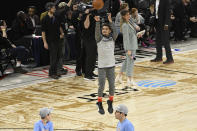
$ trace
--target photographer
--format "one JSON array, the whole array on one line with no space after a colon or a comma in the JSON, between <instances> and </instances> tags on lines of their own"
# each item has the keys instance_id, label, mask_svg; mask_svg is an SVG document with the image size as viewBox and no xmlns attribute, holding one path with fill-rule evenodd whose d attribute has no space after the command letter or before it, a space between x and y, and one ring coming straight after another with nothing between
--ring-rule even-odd
<instances>
[{"instance_id":1,"label":"photographer","mask_svg":"<svg viewBox=\"0 0 197 131\"><path fill-rule=\"evenodd\" d=\"M21 68L21 61L24 60L25 56L27 56L27 49L24 48L26 47L21 46L17 46L10 42L7 38L6 27L7 29L6 22L3 20L1 20L0 23L0 45L1 49L6 49L6 52L10 53L12 58L15 58L16 60L16 64L14 68L14 72L17 73L27 73L27 71Z\"/></svg>"},{"instance_id":2,"label":"photographer","mask_svg":"<svg viewBox=\"0 0 197 131\"><path fill-rule=\"evenodd\" d=\"M98 76L93 73L95 67L96 61L97 48L96 44L95 35L95 24L94 15L93 17L92 13L89 13L90 9L86 9L85 13L82 18L82 36L82 44L84 52L83 54L83 56L85 52L85 78L83 79L88 80L93 80Z\"/></svg>"},{"instance_id":3,"label":"photographer","mask_svg":"<svg viewBox=\"0 0 197 131\"><path fill-rule=\"evenodd\" d=\"M80 9L80 5L78 3L74 3L72 7L72 11L73 11L71 20L73 25L75 29L75 40L76 56L76 66L75 71L77 76L82 76L82 72L84 72L84 67L82 61L83 63L83 57L82 59L83 55L82 49L81 36L81 28L80 24L82 15L83 12ZM83 69L82 67L83 65Z\"/></svg>"}]
</instances>

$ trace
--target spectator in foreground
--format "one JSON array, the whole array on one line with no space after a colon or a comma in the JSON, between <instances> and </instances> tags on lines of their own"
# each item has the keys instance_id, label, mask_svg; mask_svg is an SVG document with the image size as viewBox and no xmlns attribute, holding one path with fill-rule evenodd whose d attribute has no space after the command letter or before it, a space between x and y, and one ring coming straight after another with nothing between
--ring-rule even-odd
<instances>
[{"instance_id":1,"label":"spectator in foreground","mask_svg":"<svg viewBox=\"0 0 197 131\"><path fill-rule=\"evenodd\" d=\"M115 109L115 118L119 120L118 124L117 125L117 131L134 131L134 127L133 125L126 117L128 113L128 109L125 105L122 104L118 105Z\"/></svg>"},{"instance_id":2,"label":"spectator in foreground","mask_svg":"<svg viewBox=\"0 0 197 131\"><path fill-rule=\"evenodd\" d=\"M39 120L39 121L35 123L34 127L34 131L53 131L53 123L51 121L51 113L52 109L46 108L41 108L40 110L40 114L39 114L41 118L41 120Z\"/></svg>"}]
</instances>

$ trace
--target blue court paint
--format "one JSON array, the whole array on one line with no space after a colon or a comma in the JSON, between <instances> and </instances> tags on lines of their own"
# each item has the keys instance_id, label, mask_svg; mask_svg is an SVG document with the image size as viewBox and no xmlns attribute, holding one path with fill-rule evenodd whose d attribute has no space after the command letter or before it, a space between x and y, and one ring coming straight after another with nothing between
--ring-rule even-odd
<instances>
[{"instance_id":1,"label":"blue court paint","mask_svg":"<svg viewBox=\"0 0 197 131\"><path fill-rule=\"evenodd\" d=\"M151 87L155 88L160 87L166 87L176 85L176 82L171 80L144 80L140 81L136 84L139 86L144 87L148 87L146 88Z\"/></svg>"}]
</instances>

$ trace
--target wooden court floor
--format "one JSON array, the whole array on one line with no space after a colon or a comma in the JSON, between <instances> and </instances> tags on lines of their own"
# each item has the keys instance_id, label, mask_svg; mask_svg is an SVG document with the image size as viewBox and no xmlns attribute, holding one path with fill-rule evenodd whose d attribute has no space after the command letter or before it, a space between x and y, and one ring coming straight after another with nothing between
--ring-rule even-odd
<instances>
[{"instance_id":1,"label":"wooden court floor","mask_svg":"<svg viewBox=\"0 0 197 131\"><path fill-rule=\"evenodd\" d=\"M135 87L140 91L133 91L133 89L121 89L124 85L117 84L115 93L114 106L122 103L128 106L129 110L127 118L133 123L136 131L197 131L197 54L197 50L174 55L175 63L170 65L164 65L161 63L151 63L148 61L139 62L135 64L135 80L140 86ZM53 108L52 119L55 129L93 130L106 131L115 131L118 120L115 119L114 114L109 114L107 111L107 103L106 105L108 91L107 82L106 84L105 97L103 102L106 114L101 116L97 111L96 102L97 95L98 81L92 82L83 81L82 77L73 77L71 78L62 78L60 79L28 86L0 92L0 128L32 128L35 122L39 120L39 116L38 113L40 108L45 107L49 107ZM121 67L116 67L116 72L117 74ZM17 131L23 131L22 129L18 129ZM8 131L8 129L0 129L3 130Z\"/></svg>"}]
</instances>

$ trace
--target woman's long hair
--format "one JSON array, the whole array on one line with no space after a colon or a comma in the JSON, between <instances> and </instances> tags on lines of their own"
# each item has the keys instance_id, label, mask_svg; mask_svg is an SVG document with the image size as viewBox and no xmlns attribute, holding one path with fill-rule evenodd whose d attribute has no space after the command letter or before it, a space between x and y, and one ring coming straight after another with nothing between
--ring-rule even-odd
<instances>
[{"instance_id":1,"label":"woman's long hair","mask_svg":"<svg viewBox=\"0 0 197 131\"><path fill-rule=\"evenodd\" d=\"M123 23L127 23L127 22L124 17L128 12L129 14L129 10L123 10L119 13L121 14L120 27L120 32L122 32L122 27Z\"/></svg>"}]
</instances>

